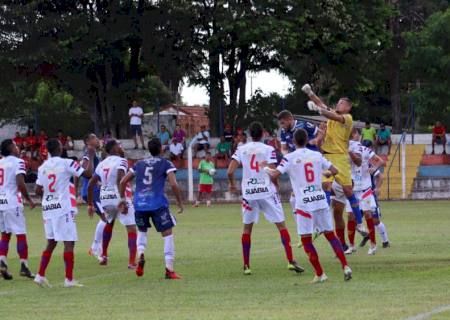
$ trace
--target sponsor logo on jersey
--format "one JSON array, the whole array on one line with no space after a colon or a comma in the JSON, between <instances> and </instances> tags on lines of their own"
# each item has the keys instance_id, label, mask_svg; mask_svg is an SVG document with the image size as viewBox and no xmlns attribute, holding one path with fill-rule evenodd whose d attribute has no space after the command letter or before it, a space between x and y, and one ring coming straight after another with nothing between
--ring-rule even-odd
<instances>
[{"instance_id":1,"label":"sponsor logo on jersey","mask_svg":"<svg viewBox=\"0 0 450 320\"><path fill-rule=\"evenodd\" d=\"M4 205L8 204L8 200L6 199L0 199L0 205Z\"/></svg>"},{"instance_id":2,"label":"sponsor logo on jersey","mask_svg":"<svg viewBox=\"0 0 450 320\"><path fill-rule=\"evenodd\" d=\"M51 203L53 204L44 205L43 207L43 211L48 211L52 210L61 209L62 207L60 203Z\"/></svg>"},{"instance_id":3,"label":"sponsor logo on jersey","mask_svg":"<svg viewBox=\"0 0 450 320\"><path fill-rule=\"evenodd\" d=\"M264 185L266 181L264 180L266 179L250 178L249 178L247 182L247 185Z\"/></svg>"},{"instance_id":4,"label":"sponsor logo on jersey","mask_svg":"<svg viewBox=\"0 0 450 320\"><path fill-rule=\"evenodd\" d=\"M322 187L317 185L309 185L311 186L307 186L303 191L305 194L308 193L313 193L317 192L322 191Z\"/></svg>"},{"instance_id":5,"label":"sponsor logo on jersey","mask_svg":"<svg viewBox=\"0 0 450 320\"><path fill-rule=\"evenodd\" d=\"M118 198L116 194L105 194L107 195L102 195L100 196L100 200L105 200L116 199Z\"/></svg>"},{"instance_id":6,"label":"sponsor logo on jersey","mask_svg":"<svg viewBox=\"0 0 450 320\"><path fill-rule=\"evenodd\" d=\"M261 193L265 193L269 192L269 189L266 187L256 187L258 188L254 188L245 190L245 194L247 195L251 195Z\"/></svg>"},{"instance_id":7,"label":"sponsor logo on jersey","mask_svg":"<svg viewBox=\"0 0 450 320\"><path fill-rule=\"evenodd\" d=\"M317 195L306 197L303 198L303 203L306 204L318 201L324 200L326 199L324 194L321 194Z\"/></svg>"}]
</instances>

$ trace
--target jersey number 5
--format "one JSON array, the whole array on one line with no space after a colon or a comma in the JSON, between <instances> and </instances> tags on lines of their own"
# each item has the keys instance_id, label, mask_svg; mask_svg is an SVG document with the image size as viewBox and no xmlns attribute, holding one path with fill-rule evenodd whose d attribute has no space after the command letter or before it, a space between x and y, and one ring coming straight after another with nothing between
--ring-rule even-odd
<instances>
[{"instance_id":1,"label":"jersey number 5","mask_svg":"<svg viewBox=\"0 0 450 320\"><path fill-rule=\"evenodd\" d=\"M142 180L143 184L147 185L151 185L152 183L152 167L147 167L146 166L145 171L144 175L146 177Z\"/></svg>"},{"instance_id":2,"label":"jersey number 5","mask_svg":"<svg viewBox=\"0 0 450 320\"><path fill-rule=\"evenodd\" d=\"M256 160L256 156L254 153L251 158L250 165L250 169L252 170L256 170L254 171L259 172L259 162L254 160Z\"/></svg>"},{"instance_id":3,"label":"jersey number 5","mask_svg":"<svg viewBox=\"0 0 450 320\"><path fill-rule=\"evenodd\" d=\"M315 177L314 172L312 168L313 168L313 164L309 162L310 163L305 163L304 168L306 181L309 183L313 182L315 179Z\"/></svg>"},{"instance_id":4,"label":"jersey number 5","mask_svg":"<svg viewBox=\"0 0 450 320\"><path fill-rule=\"evenodd\" d=\"M48 187L49 191L53 193L55 192L55 188L54 188L56 181L56 176L55 174L51 174L47 176L50 181Z\"/></svg>"}]
</instances>

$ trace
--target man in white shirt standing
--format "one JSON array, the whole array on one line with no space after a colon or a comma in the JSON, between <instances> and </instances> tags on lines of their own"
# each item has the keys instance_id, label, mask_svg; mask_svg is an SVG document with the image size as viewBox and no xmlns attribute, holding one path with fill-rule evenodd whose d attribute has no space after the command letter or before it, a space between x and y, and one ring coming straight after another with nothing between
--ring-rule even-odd
<instances>
[{"instance_id":1,"label":"man in white shirt standing","mask_svg":"<svg viewBox=\"0 0 450 320\"><path fill-rule=\"evenodd\" d=\"M132 107L129 109L130 125L131 130L133 135L133 139L135 144L135 149L138 149L137 135L140 137L142 148L145 149L144 142L144 140L142 132L142 128L143 110L138 104L138 103L135 99L132 103Z\"/></svg>"},{"instance_id":2,"label":"man in white shirt standing","mask_svg":"<svg viewBox=\"0 0 450 320\"><path fill-rule=\"evenodd\" d=\"M200 132L195 136L195 139L197 143L195 146L195 152L197 153L199 151L203 150L208 151L210 147L210 134L208 130L207 132L206 126L202 125L200 128Z\"/></svg>"}]
</instances>

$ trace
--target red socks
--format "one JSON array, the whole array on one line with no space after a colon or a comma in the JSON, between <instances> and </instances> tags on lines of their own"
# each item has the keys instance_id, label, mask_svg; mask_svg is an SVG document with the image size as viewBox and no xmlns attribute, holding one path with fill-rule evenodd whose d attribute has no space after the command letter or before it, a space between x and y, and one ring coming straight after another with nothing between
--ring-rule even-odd
<instances>
[{"instance_id":1,"label":"red socks","mask_svg":"<svg viewBox=\"0 0 450 320\"><path fill-rule=\"evenodd\" d=\"M340 261L343 268L347 265L347 263L344 252L340 243L339 242L339 241L335 235L334 232L330 231L332 232L325 232L325 236L327 240L328 240L334 251L336 255Z\"/></svg>"},{"instance_id":2,"label":"red socks","mask_svg":"<svg viewBox=\"0 0 450 320\"><path fill-rule=\"evenodd\" d=\"M129 257L129 264L134 264L136 259L137 243L137 236L136 232L128 232L128 239Z\"/></svg>"},{"instance_id":3,"label":"red socks","mask_svg":"<svg viewBox=\"0 0 450 320\"><path fill-rule=\"evenodd\" d=\"M302 237L301 239L305 253L306 253L309 259L309 260L313 267L317 276L321 276L323 274L323 270L320 264L318 255L316 250L312 242L312 238L313 237L310 236L306 237Z\"/></svg>"},{"instance_id":4,"label":"red socks","mask_svg":"<svg viewBox=\"0 0 450 320\"><path fill-rule=\"evenodd\" d=\"M106 224L103 231L102 246L102 256L107 257L108 255L108 249L109 243L112 237L112 235L113 225L108 223L109 224Z\"/></svg>"},{"instance_id":5,"label":"red socks","mask_svg":"<svg viewBox=\"0 0 450 320\"><path fill-rule=\"evenodd\" d=\"M66 279L68 279L70 281L74 280L73 279L74 258L74 253L72 252L64 252L63 258L64 256L65 269Z\"/></svg>"},{"instance_id":6,"label":"red socks","mask_svg":"<svg viewBox=\"0 0 450 320\"><path fill-rule=\"evenodd\" d=\"M345 228L336 228L336 234L342 246L346 245L345 236Z\"/></svg>"},{"instance_id":7,"label":"red socks","mask_svg":"<svg viewBox=\"0 0 450 320\"><path fill-rule=\"evenodd\" d=\"M28 258L28 250L27 239L25 234L19 234L21 235L16 235L17 239L17 251L20 258L20 259L24 260L27 260Z\"/></svg>"},{"instance_id":8,"label":"red socks","mask_svg":"<svg viewBox=\"0 0 450 320\"><path fill-rule=\"evenodd\" d=\"M285 250L286 256L288 260L288 262L292 262L293 260L293 255L292 251L290 235L287 229L281 229L280 232L281 240Z\"/></svg>"},{"instance_id":9,"label":"red socks","mask_svg":"<svg viewBox=\"0 0 450 320\"><path fill-rule=\"evenodd\" d=\"M251 238L250 234L242 234L242 240L241 238L242 243L243 255L244 266L249 266L250 249L251 247Z\"/></svg>"},{"instance_id":10,"label":"red socks","mask_svg":"<svg viewBox=\"0 0 450 320\"><path fill-rule=\"evenodd\" d=\"M8 255L9 247L9 243L11 235L10 233L3 233L1 234L0 247L0 256L6 256Z\"/></svg>"},{"instance_id":11,"label":"red socks","mask_svg":"<svg viewBox=\"0 0 450 320\"><path fill-rule=\"evenodd\" d=\"M349 242L351 246L354 246L355 237L356 225L356 221L354 220L348 220L347 226L348 232L347 230L348 234Z\"/></svg>"},{"instance_id":12,"label":"red socks","mask_svg":"<svg viewBox=\"0 0 450 320\"><path fill-rule=\"evenodd\" d=\"M369 237L372 244L376 244L376 240L375 229L374 222L372 217L368 218L366 218L366 221L369 233Z\"/></svg>"},{"instance_id":13,"label":"red socks","mask_svg":"<svg viewBox=\"0 0 450 320\"><path fill-rule=\"evenodd\" d=\"M42 253L41 259L40 266L38 274L43 277L45 277L45 275L46 269L49 263L51 258L52 252L44 250Z\"/></svg>"}]
</instances>

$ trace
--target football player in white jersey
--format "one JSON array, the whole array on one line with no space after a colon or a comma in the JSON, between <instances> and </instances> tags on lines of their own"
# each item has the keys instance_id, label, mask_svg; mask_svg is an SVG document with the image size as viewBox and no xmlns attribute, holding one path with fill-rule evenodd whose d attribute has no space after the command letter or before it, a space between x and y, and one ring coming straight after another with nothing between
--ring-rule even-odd
<instances>
[{"instance_id":1,"label":"football player in white jersey","mask_svg":"<svg viewBox=\"0 0 450 320\"><path fill-rule=\"evenodd\" d=\"M128 170L128 163L126 159L122 157L124 155L124 151L119 141L112 139L107 142L105 146L105 150L108 155L104 160L99 163L88 185L88 213L92 218L95 212L94 195L94 188L99 182L101 183L100 192L100 202L97 206L102 212L103 219L107 222L103 232L102 253L99 259L101 265L107 265L108 257L108 246L110 241L115 220L118 218L121 224L125 226L127 230L128 238L129 258L128 269L136 269L136 244L137 234L134 210L130 193L132 192L129 186L126 192L126 197L128 208L126 215L117 209L121 199L119 192L119 187L121 179L125 176Z\"/></svg>"},{"instance_id":2,"label":"football player in white jersey","mask_svg":"<svg viewBox=\"0 0 450 320\"><path fill-rule=\"evenodd\" d=\"M243 204L242 215L244 227L242 237L242 242L244 266L244 275L251 275L250 262L250 258L251 236L253 224L258 222L260 212L264 212L265 218L270 222L275 224L280 233L282 243L284 247L288 262L288 269L300 273L305 271L293 258L290 236L285 224L285 218L281 202L275 185L273 180L263 169L263 164L267 164L272 167L275 167L276 161L276 156L274 148L261 142L263 134L263 126L258 122L254 122L250 125L249 131L253 141L239 147L233 156L228 169L228 174L230 191L236 191L234 173L241 163L242 165L242 186Z\"/></svg>"},{"instance_id":3,"label":"football player in white jersey","mask_svg":"<svg viewBox=\"0 0 450 320\"><path fill-rule=\"evenodd\" d=\"M76 162L70 159L65 159L61 158L63 148L58 139L50 139L47 143L48 150L51 157L42 164L38 171L38 178L36 182L36 194L42 197L42 204L44 228L47 241L47 245L41 256L41 261L39 271L34 280L37 284L43 287L51 287L45 276L46 269L49 263L52 254L58 242L64 242L64 248L65 278L64 287L83 286L73 279L74 255L74 249L75 243L78 239L75 217L77 213L76 188L73 183L73 177L88 177L92 176L94 151L92 148L88 150L88 160L81 166Z\"/></svg>"},{"instance_id":4,"label":"football player in white jersey","mask_svg":"<svg viewBox=\"0 0 450 320\"><path fill-rule=\"evenodd\" d=\"M297 219L298 233L300 234L304 250L315 270L315 276L312 282L317 283L326 281L327 277L323 271L315 248L312 242L312 235L315 229L323 232L341 263L344 273L344 278L347 282L352 276L352 270L348 265L341 245L334 232L333 223L325 192L322 188L322 175L327 177L338 174L338 170L318 152L306 149L308 138L307 132L303 129L298 129L294 134L294 139L297 149L293 152L286 155L276 169L264 168L273 178L277 179L281 174L286 173L289 175L295 195L296 202L295 206Z\"/></svg>"},{"instance_id":5,"label":"football player in white jersey","mask_svg":"<svg viewBox=\"0 0 450 320\"><path fill-rule=\"evenodd\" d=\"M375 254L377 250L376 241L374 221L372 215L373 212L376 208L376 204L374 194L372 188L371 172L377 170L384 165L384 161L370 149L360 144L361 135L358 128L353 128L351 133L350 148L357 146L361 151L361 165L359 166L351 161L351 169L353 184L353 188L355 195L359 201L361 210L363 211L369 232L368 236L365 236L362 243L362 247L370 239L371 244L367 254L371 255ZM350 254L356 251L355 243L354 242L356 225L355 218L352 212L350 205L344 196L338 184L335 188L336 195L335 200L346 204L346 210L348 213L348 233L350 245L345 254Z\"/></svg>"},{"instance_id":6,"label":"football player in white jersey","mask_svg":"<svg viewBox=\"0 0 450 320\"><path fill-rule=\"evenodd\" d=\"M34 276L30 271L28 265L28 248L26 234L26 226L22 196L29 204L31 209L34 209L34 204L28 193L25 183L25 178L26 170L24 161L19 158L20 152L15 142L11 139L7 139L2 142L1 147L1 154L4 158L0 159L0 230L1 234L0 247L0 275L6 280L10 280L14 277L8 272L7 256L11 234L15 234L17 239L17 250L21 264L20 275L29 278L34 278Z\"/></svg>"}]
</instances>

